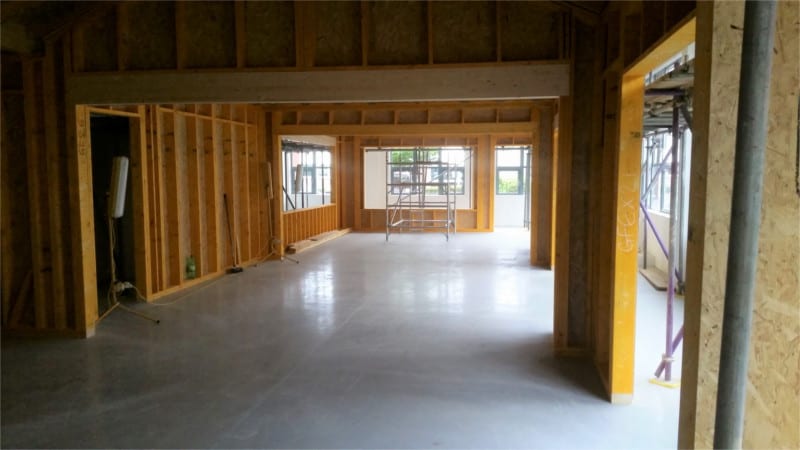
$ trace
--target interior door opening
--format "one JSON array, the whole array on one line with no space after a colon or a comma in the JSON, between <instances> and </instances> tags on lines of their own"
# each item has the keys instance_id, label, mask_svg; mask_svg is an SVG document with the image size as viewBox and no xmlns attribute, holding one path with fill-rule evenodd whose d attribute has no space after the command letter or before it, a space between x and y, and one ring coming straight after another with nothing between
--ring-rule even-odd
<instances>
[{"instance_id":1,"label":"interior door opening","mask_svg":"<svg viewBox=\"0 0 800 450\"><path fill-rule=\"evenodd\" d=\"M531 146L495 146L495 178L494 223L496 227L505 228L521 228L530 229L531 213L530 209L531 201L530 197L531 193L532 153Z\"/></svg>"}]
</instances>

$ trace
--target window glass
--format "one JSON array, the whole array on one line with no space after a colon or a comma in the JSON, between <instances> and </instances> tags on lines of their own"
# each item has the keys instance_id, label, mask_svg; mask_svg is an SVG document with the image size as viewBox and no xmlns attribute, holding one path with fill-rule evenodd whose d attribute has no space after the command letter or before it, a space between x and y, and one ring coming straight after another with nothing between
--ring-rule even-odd
<instances>
[{"instance_id":1,"label":"window glass","mask_svg":"<svg viewBox=\"0 0 800 450\"><path fill-rule=\"evenodd\" d=\"M497 194L521 194L521 182L520 184L521 174L519 169L498 169L497 174Z\"/></svg>"},{"instance_id":2,"label":"window glass","mask_svg":"<svg viewBox=\"0 0 800 450\"><path fill-rule=\"evenodd\" d=\"M283 182L282 190L284 211L315 207L332 203L332 155L331 148L319 145L282 140L283 164Z\"/></svg>"},{"instance_id":3,"label":"window glass","mask_svg":"<svg viewBox=\"0 0 800 450\"><path fill-rule=\"evenodd\" d=\"M498 149L497 154L496 167L517 167L521 166L522 161L520 149Z\"/></svg>"}]
</instances>

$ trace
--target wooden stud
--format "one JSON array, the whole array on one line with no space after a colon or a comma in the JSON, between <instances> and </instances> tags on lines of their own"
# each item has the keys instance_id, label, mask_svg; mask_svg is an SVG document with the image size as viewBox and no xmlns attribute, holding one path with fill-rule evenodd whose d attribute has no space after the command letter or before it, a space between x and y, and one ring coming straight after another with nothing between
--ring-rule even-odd
<instances>
[{"instance_id":1,"label":"wooden stud","mask_svg":"<svg viewBox=\"0 0 800 450\"><path fill-rule=\"evenodd\" d=\"M261 220L261 210L260 206L259 195L264 195L263 186L263 181L259 170L260 166L260 162L258 158L258 144L257 127L248 123L245 128L246 132L246 145L248 164L248 176L249 220L250 243L249 248L250 259L259 259L263 258L264 254ZM248 110L248 118L253 113Z\"/></svg>"},{"instance_id":2,"label":"wooden stud","mask_svg":"<svg viewBox=\"0 0 800 450\"><path fill-rule=\"evenodd\" d=\"M488 215L488 231L494 231L494 219L496 187L495 157L496 155L495 148L496 150L496 137L490 134L489 139L488 164L487 165L489 177L488 178L488 191L487 195L488 203L488 208L485 210Z\"/></svg>"},{"instance_id":3,"label":"wooden stud","mask_svg":"<svg viewBox=\"0 0 800 450\"><path fill-rule=\"evenodd\" d=\"M189 216L190 243L191 255L195 259L196 276L202 275L205 271L205 256L202 250L203 232L202 225L204 221L201 209L201 192L203 187L200 162L202 151L202 141L197 140L197 119L190 117L184 117L185 123L186 147L186 169L188 185L187 187Z\"/></svg>"},{"instance_id":4,"label":"wooden stud","mask_svg":"<svg viewBox=\"0 0 800 450\"><path fill-rule=\"evenodd\" d=\"M639 193L641 156L642 123L644 99L644 78L640 76L622 78L619 129L619 153L617 157L615 214L615 252L613 258L614 279L611 330L610 393L613 401L629 402L633 394L634 369L635 317L638 268L637 256Z\"/></svg>"},{"instance_id":5,"label":"wooden stud","mask_svg":"<svg viewBox=\"0 0 800 450\"><path fill-rule=\"evenodd\" d=\"M559 149L557 179L558 183L557 187L556 235L555 275L554 296L554 348L557 353L568 349L568 315L569 293L569 270L570 240L569 231L571 199L572 133L572 98L563 96L559 101Z\"/></svg>"},{"instance_id":6,"label":"wooden stud","mask_svg":"<svg viewBox=\"0 0 800 450\"><path fill-rule=\"evenodd\" d=\"M76 125L67 127L67 148L69 176L69 186L71 218L70 229L72 234L73 250L72 248L74 282L73 287L75 302L76 330L86 336L93 336L97 313L96 266L94 228L94 218L92 186L90 120L88 110L83 106L68 107L66 113L66 123Z\"/></svg>"},{"instance_id":7,"label":"wooden stud","mask_svg":"<svg viewBox=\"0 0 800 450\"><path fill-rule=\"evenodd\" d=\"M225 159L223 142L224 138L223 129L225 124L217 120L221 113L221 105L212 105L212 141L213 151L210 156L211 160L207 159L207 166L212 166L214 188L213 191L213 202L215 213L214 217L216 240L216 254L217 262L216 271L223 271L227 266L226 262L228 257L229 247L227 240L227 227L223 202L223 193L225 189L225 180L227 177L224 164Z\"/></svg>"},{"instance_id":8,"label":"wooden stud","mask_svg":"<svg viewBox=\"0 0 800 450\"><path fill-rule=\"evenodd\" d=\"M66 303L68 294L65 281L64 234L64 228L62 224L62 190L55 187L62 185L60 149L62 144L59 138L58 120L56 80L54 58L55 46L49 42L46 46L46 56L43 61L43 84L44 123L54 125L44 127L45 133L47 176L50 187L48 191L48 203L51 250L52 284L52 292L55 328L66 329L68 321Z\"/></svg>"},{"instance_id":9,"label":"wooden stud","mask_svg":"<svg viewBox=\"0 0 800 450\"><path fill-rule=\"evenodd\" d=\"M277 256L283 256L285 252L286 240L283 225L283 201L284 195L282 191L282 187L284 182L283 177L282 152L282 148L280 136L276 131L281 121L281 114L272 113L272 155L272 173L274 197L272 201L273 221L273 229L276 234L273 238L278 240L276 246Z\"/></svg>"},{"instance_id":10,"label":"wooden stud","mask_svg":"<svg viewBox=\"0 0 800 450\"><path fill-rule=\"evenodd\" d=\"M30 210L31 249L33 269L35 326L40 329L48 328L46 296L50 295L45 291L50 287L45 276L45 268L48 262L44 257L44 220L42 209L47 210L47 205L43 204L42 185L47 181L43 176L40 165L45 159L42 138L42 130L37 126L42 123L41 114L37 107L41 103L37 102L36 81L36 72L32 62L26 61L23 64L23 80L25 95L24 105L25 111L26 144L28 179L28 191Z\"/></svg>"},{"instance_id":11,"label":"wooden stud","mask_svg":"<svg viewBox=\"0 0 800 450\"><path fill-rule=\"evenodd\" d=\"M134 250L136 283L139 290L146 299L152 294L152 285L149 272L151 262L150 247L150 238L149 219L150 215L147 189L148 181L146 114L146 107L142 105L137 107L139 119L130 121L131 151L131 167L133 216L134 224Z\"/></svg>"},{"instance_id":12,"label":"wooden stud","mask_svg":"<svg viewBox=\"0 0 800 450\"><path fill-rule=\"evenodd\" d=\"M237 126L232 127L233 150L237 155L237 160L234 169L237 173L236 177L237 181L237 212L238 232L236 235L237 252L241 262L250 260L250 226L249 169L249 163L247 143L247 125Z\"/></svg>"},{"instance_id":13,"label":"wooden stud","mask_svg":"<svg viewBox=\"0 0 800 450\"><path fill-rule=\"evenodd\" d=\"M168 286L179 286L183 280L183 235L184 229L181 217L181 211L184 206L180 201L184 187L181 181L179 152L183 150L178 148L175 135L176 121L176 114L160 111L159 118L161 124L164 161L166 213L168 260Z\"/></svg>"},{"instance_id":14,"label":"wooden stud","mask_svg":"<svg viewBox=\"0 0 800 450\"><path fill-rule=\"evenodd\" d=\"M239 237L239 215L238 200L239 196L238 189L238 156L233 139L233 130L234 126L231 124L222 124L222 145L224 161L224 187L223 192L227 197L227 212L223 210L223 214L228 214L224 224L226 231L225 239L226 255L224 267L230 267L235 263L234 256L236 241Z\"/></svg>"}]
</instances>

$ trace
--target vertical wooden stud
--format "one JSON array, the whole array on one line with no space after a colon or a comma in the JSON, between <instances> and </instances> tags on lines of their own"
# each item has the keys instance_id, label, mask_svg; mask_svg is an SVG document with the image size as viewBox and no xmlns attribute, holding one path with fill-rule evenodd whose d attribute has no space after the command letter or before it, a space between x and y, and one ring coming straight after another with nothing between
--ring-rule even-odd
<instances>
[{"instance_id":1,"label":"vertical wooden stud","mask_svg":"<svg viewBox=\"0 0 800 450\"><path fill-rule=\"evenodd\" d=\"M73 241L73 265L76 326L77 330L87 336L93 335L97 316L96 268L93 206L89 112L86 107L67 105L66 123L76 125L67 127L70 208L72 212L71 217L71 226Z\"/></svg>"},{"instance_id":2,"label":"vertical wooden stud","mask_svg":"<svg viewBox=\"0 0 800 450\"><path fill-rule=\"evenodd\" d=\"M614 275L611 332L610 391L612 403L629 403L632 399L634 366L635 319L638 266L637 256L641 152L641 136L644 99L644 78L640 76L622 77L619 131L619 152L617 158L615 205L615 248L613 258Z\"/></svg>"},{"instance_id":3,"label":"vertical wooden stud","mask_svg":"<svg viewBox=\"0 0 800 450\"><path fill-rule=\"evenodd\" d=\"M559 149L557 178L558 182L557 188L556 235L555 277L554 292L554 346L557 353L568 348L569 267L570 243L569 231L571 200L572 135L572 97L560 97L559 102Z\"/></svg>"},{"instance_id":4,"label":"vertical wooden stud","mask_svg":"<svg viewBox=\"0 0 800 450\"><path fill-rule=\"evenodd\" d=\"M55 327L59 329L67 329L67 320L66 297L69 295L66 288L65 275L66 268L64 254L64 228L62 224L62 202L61 189L54 187L63 185L60 167L61 167L60 149L63 144L59 138L57 101L56 79L54 61L55 46L49 42L46 46L46 57L43 62L44 114L43 123L52 125L44 127L45 131L47 173L48 181L51 186L48 190L50 240L51 244L52 292Z\"/></svg>"},{"instance_id":5,"label":"vertical wooden stud","mask_svg":"<svg viewBox=\"0 0 800 450\"><path fill-rule=\"evenodd\" d=\"M33 62L25 61L23 67L24 104L28 186L28 198L30 206L30 221L32 265L34 287L33 291L34 297L35 327L40 329L48 327L46 298L53 293L45 291L51 287L45 277L45 267L50 262L45 260L44 243L44 219L42 211L47 211L47 203L43 204L43 185L46 181L40 165L45 161L42 134L43 130L38 127L43 123L40 110L36 107L41 104L37 101L36 82L36 73Z\"/></svg>"},{"instance_id":6,"label":"vertical wooden stud","mask_svg":"<svg viewBox=\"0 0 800 450\"><path fill-rule=\"evenodd\" d=\"M136 107L139 119L131 121L131 172L133 196L134 245L136 283L143 296L147 299L153 294L153 286L149 271L151 266L150 227L151 214L148 193L149 180L148 167L148 152L146 124L147 117L146 112L146 106L141 105Z\"/></svg>"},{"instance_id":7,"label":"vertical wooden stud","mask_svg":"<svg viewBox=\"0 0 800 450\"><path fill-rule=\"evenodd\" d=\"M197 141L197 129L199 120L192 116L186 115L185 120L185 133L186 169L188 185L187 187L190 231L190 253L195 262L197 276L203 275L205 267L205 259L202 250L202 231L201 226L204 221L201 212L201 198L202 180L200 170L201 146L202 142Z\"/></svg>"}]
</instances>

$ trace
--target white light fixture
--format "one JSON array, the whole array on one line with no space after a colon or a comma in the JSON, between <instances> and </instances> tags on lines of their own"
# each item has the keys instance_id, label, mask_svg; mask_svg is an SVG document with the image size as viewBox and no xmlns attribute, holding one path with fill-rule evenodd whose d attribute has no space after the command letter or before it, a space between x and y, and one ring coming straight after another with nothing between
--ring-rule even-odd
<instances>
[{"instance_id":1,"label":"white light fixture","mask_svg":"<svg viewBox=\"0 0 800 450\"><path fill-rule=\"evenodd\" d=\"M112 168L112 174L110 187L109 208L109 213L112 218L116 219L122 217L124 213L125 202L129 160L126 156L113 157Z\"/></svg>"}]
</instances>

